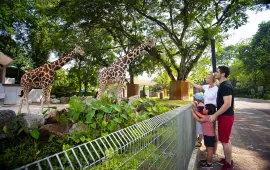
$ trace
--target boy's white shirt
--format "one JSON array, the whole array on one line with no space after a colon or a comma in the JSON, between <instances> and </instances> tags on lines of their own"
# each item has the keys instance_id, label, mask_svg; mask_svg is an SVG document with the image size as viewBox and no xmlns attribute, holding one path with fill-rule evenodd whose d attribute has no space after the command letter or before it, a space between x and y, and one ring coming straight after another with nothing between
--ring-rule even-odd
<instances>
[{"instance_id":1,"label":"boy's white shirt","mask_svg":"<svg viewBox=\"0 0 270 170\"><path fill-rule=\"evenodd\" d=\"M218 88L219 87L215 86L211 88L209 88L209 85L203 85L204 93L204 104L214 104L216 107L216 100L217 96Z\"/></svg>"}]
</instances>

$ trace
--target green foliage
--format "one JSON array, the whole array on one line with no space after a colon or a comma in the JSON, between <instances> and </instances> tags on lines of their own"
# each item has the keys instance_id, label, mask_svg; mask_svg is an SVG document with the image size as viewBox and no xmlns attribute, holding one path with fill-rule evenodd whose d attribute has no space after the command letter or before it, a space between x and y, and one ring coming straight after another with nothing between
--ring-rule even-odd
<instances>
[{"instance_id":1,"label":"green foliage","mask_svg":"<svg viewBox=\"0 0 270 170\"><path fill-rule=\"evenodd\" d=\"M37 129L30 130L30 134L25 134L22 127L13 132L15 134L10 136L11 138L1 140L0 157L1 166L7 169L13 169L26 164L45 157L70 148L108 134L142 121L159 114L166 112L174 107L165 106L154 100L148 99L140 99L133 101L132 105L127 104L125 101L120 104L116 104L116 99L103 96L102 100L97 100L90 97L81 97L73 96L70 100L70 108L68 114L60 113L59 120L61 124L71 124L76 123L76 126L80 129L74 131L68 136L66 140L58 139L53 135L45 138L41 135ZM113 153L112 150L107 150L106 153L110 159L118 159L118 157L127 156L135 154L129 151L123 153ZM76 159L70 151L67 152L72 162L76 162ZM142 152L148 152L157 148L154 145L147 148ZM67 159L63 159L63 164L64 166L68 165ZM79 156L78 159L84 162L82 157ZM138 157L138 163L143 159ZM42 164L40 165L45 167L48 165ZM52 160L53 163L58 163Z\"/></svg>"},{"instance_id":2,"label":"green foliage","mask_svg":"<svg viewBox=\"0 0 270 170\"><path fill-rule=\"evenodd\" d=\"M270 78L269 80L270 75L270 71L269 67L270 63L270 45L269 41L270 31L270 21L267 22L262 22L259 26L259 28L257 32L250 41L243 42L234 46L229 46L224 48L220 53L222 57L220 62L223 63L231 64L231 74L229 78L233 83L236 88L237 95L248 97L258 97L257 89L258 86L264 86L264 93L269 93L270 89ZM252 89L257 94L251 94ZM231 59L234 59L230 62L227 62ZM264 96L259 96L260 97Z\"/></svg>"},{"instance_id":3,"label":"green foliage","mask_svg":"<svg viewBox=\"0 0 270 170\"><path fill-rule=\"evenodd\" d=\"M124 128L131 125L167 111L171 109L159 103L154 100L145 99L141 99L134 101L132 105L127 104L125 101L120 104L116 104L116 99L105 97L101 100L96 100L90 97L84 99L74 96L70 100L70 111L68 115L68 119L70 119L74 122L79 122L83 123L85 128L88 133L84 133L85 138L93 138L94 135L96 138L115 131L121 128ZM83 142L78 139L83 136L77 135L75 142L78 143ZM91 134L92 136L86 135Z\"/></svg>"},{"instance_id":4,"label":"green foliage","mask_svg":"<svg viewBox=\"0 0 270 170\"><path fill-rule=\"evenodd\" d=\"M166 159L166 155L163 154L158 148L155 144L150 144L145 148L143 148L139 153L131 150L129 152L128 148L125 152L121 153L115 152L112 150L106 150L105 153L107 157L107 159L103 161L98 165L90 169L100 170L103 169L115 169L117 168L125 162L127 161L126 158L128 158L132 157L131 161L129 161L125 164L124 164L122 168L125 169L136 169L139 167L140 169L144 169L149 168L149 164L140 164L145 161L145 157L147 154L147 162L153 162L157 160L162 160ZM134 143L134 147L138 146L139 147L140 147L140 143ZM165 168L165 164L162 164L164 165L160 167L161 169ZM146 139L142 139L142 141L146 141Z\"/></svg>"},{"instance_id":5,"label":"green foliage","mask_svg":"<svg viewBox=\"0 0 270 170\"><path fill-rule=\"evenodd\" d=\"M30 130L30 134L34 139L38 139L39 137L39 133L38 129L32 129L34 130Z\"/></svg>"},{"instance_id":6,"label":"green foliage","mask_svg":"<svg viewBox=\"0 0 270 170\"><path fill-rule=\"evenodd\" d=\"M198 84L203 84L205 80L205 79L210 72L209 70L213 70L211 68L211 57L209 56L206 56L202 57L194 67L191 72L189 76L189 79Z\"/></svg>"},{"instance_id":7,"label":"green foliage","mask_svg":"<svg viewBox=\"0 0 270 170\"><path fill-rule=\"evenodd\" d=\"M55 74L55 80L51 90L51 94L55 94L58 97L68 97L72 96L72 93L75 92L76 88L72 82L72 79L68 77L68 75L65 71L64 69L59 69L61 70L57 70Z\"/></svg>"},{"instance_id":8,"label":"green foliage","mask_svg":"<svg viewBox=\"0 0 270 170\"><path fill-rule=\"evenodd\" d=\"M217 41L222 41L222 32L226 32L229 28L234 28L236 29L247 22L247 16L245 12L247 8L251 5L251 1L224 1L220 2L212 1L197 1L194 0L190 1L171 1L149 2L137 1L128 3L130 10L134 10L144 18L144 22L149 23L143 28L148 32L155 35L159 41L161 45L149 52L152 55L161 63L171 79L172 80L185 80L192 69L201 57L204 51L210 43L210 39L214 38ZM176 70L177 74L176 79L173 74L173 70ZM176 60L180 61L178 65ZM167 15L162 15L166 13Z\"/></svg>"},{"instance_id":9,"label":"green foliage","mask_svg":"<svg viewBox=\"0 0 270 170\"><path fill-rule=\"evenodd\" d=\"M31 135L26 134L21 130L24 128L22 128L15 133L18 134L10 138L2 139L1 138L0 144L1 142L0 155L0 167L3 169L13 169L26 164L45 157L49 155L54 154L61 151L61 146L62 144L57 143L54 139L50 137L50 141L39 138L39 133L36 129L30 132Z\"/></svg>"},{"instance_id":10,"label":"green foliage","mask_svg":"<svg viewBox=\"0 0 270 170\"><path fill-rule=\"evenodd\" d=\"M157 92L161 90L162 89L166 88L169 89L170 85L170 79L167 73L167 71L166 73L163 69L163 72L159 72L158 76L153 80L157 83L156 90L153 91L157 91Z\"/></svg>"}]
</instances>

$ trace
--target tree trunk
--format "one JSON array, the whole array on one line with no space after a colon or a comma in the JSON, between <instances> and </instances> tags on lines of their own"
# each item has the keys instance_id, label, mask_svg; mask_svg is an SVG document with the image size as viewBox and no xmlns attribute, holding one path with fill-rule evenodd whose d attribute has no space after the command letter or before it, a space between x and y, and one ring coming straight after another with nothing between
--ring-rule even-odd
<instances>
[{"instance_id":1,"label":"tree trunk","mask_svg":"<svg viewBox=\"0 0 270 170\"><path fill-rule=\"evenodd\" d=\"M132 84L128 83L126 84L127 86L127 98L132 96L139 95L138 93L139 87L139 85L137 84Z\"/></svg>"},{"instance_id":2,"label":"tree trunk","mask_svg":"<svg viewBox=\"0 0 270 170\"><path fill-rule=\"evenodd\" d=\"M181 80L182 81L171 81L170 86L170 100L189 100L189 83Z\"/></svg>"},{"instance_id":3,"label":"tree trunk","mask_svg":"<svg viewBox=\"0 0 270 170\"><path fill-rule=\"evenodd\" d=\"M132 66L130 64L129 71L130 79L129 83L132 84L134 84L134 75L132 70Z\"/></svg>"},{"instance_id":4,"label":"tree trunk","mask_svg":"<svg viewBox=\"0 0 270 170\"><path fill-rule=\"evenodd\" d=\"M167 89L165 88L163 90L165 98L167 95Z\"/></svg>"},{"instance_id":5,"label":"tree trunk","mask_svg":"<svg viewBox=\"0 0 270 170\"><path fill-rule=\"evenodd\" d=\"M84 91L85 95L87 93L88 83L89 82L84 82L83 85L84 83L85 93Z\"/></svg>"}]
</instances>

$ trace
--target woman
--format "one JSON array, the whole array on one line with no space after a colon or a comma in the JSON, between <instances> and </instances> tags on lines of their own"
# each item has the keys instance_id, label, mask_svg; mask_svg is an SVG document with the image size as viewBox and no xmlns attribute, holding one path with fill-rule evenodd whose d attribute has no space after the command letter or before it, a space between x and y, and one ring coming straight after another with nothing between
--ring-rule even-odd
<instances>
[{"instance_id":1,"label":"woman","mask_svg":"<svg viewBox=\"0 0 270 170\"><path fill-rule=\"evenodd\" d=\"M209 109L209 115L214 114L216 111L216 101L218 88L215 84L215 78L214 74L210 73L206 78L206 81L207 85L202 85L204 86L198 85L188 80L187 81L194 87L199 91L205 92L204 93L204 99L205 109L206 107L208 111ZM216 154L217 146L217 139L214 148L214 154ZM202 136L200 137L199 135L199 139L198 142L201 142L202 138ZM214 121L214 130L216 130L216 124Z\"/></svg>"}]
</instances>

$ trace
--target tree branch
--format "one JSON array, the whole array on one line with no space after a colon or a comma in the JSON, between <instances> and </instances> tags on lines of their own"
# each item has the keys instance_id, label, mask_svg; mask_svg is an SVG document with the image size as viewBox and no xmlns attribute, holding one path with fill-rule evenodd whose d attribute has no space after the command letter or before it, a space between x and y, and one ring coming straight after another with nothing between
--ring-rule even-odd
<instances>
[{"instance_id":1,"label":"tree branch","mask_svg":"<svg viewBox=\"0 0 270 170\"><path fill-rule=\"evenodd\" d=\"M172 33L174 33L174 28L172 16L172 8L170 4L170 8L169 11L170 15L171 29Z\"/></svg>"},{"instance_id":2,"label":"tree branch","mask_svg":"<svg viewBox=\"0 0 270 170\"><path fill-rule=\"evenodd\" d=\"M201 26L204 31L205 29L203 25L202 25L200 21L196 18L195 17L195 21Z\"/></svg>"},{"instance_id":3,"label":"tree branch","mask_svg":"<svg viewBox=\"0 0 270 170\"><path fill-rule=\"evenodd\" d=\"M181 47L181 49L183 44L182 43L184 37L186 33L186 31L189 25L188 16L188 1L184 1L184 6L183 10L184 16L184 24L183 29L181 33L180 39Z\"/></svg>"},{"instance_id":4,"label":"tree branch","mask_svg":"<svg viewBox=\"0 0 270 170\"><path fill-rule=\"evenodd\" d=\"M187 65L188 66L185 71L183 75L183 79L187 79L186 78L194 66L198 61L206 48L208 44L207 41L204 41L200 48L200 50L198 54L196 55L195 59L190 61Z\"/></svg>"},{"instance_id":5,"label":"tree branch","mask_svg":"<svg viewBox=\"0 0 270 170\"><path fill-rule=\"evenodd\" d=\"M157 59L163 66L167 72L169 76L172 81L175 81L175 77L174 77L171 69L162 58L160 54L156 48L151 48L153 49L146 49L146 50L149 54Z\"/></svg>"},{"instance_id":6,"label":"tree branch","mask_svg":"<svg viewBox=\"0 0 270 170\"><path fill-rule=\"evenodd\" d=\"M178 47L179 44L179 40L176 35L174 35L172 31L167 27L167 25L157 19L153 17L148 15L141 10L135 7L133 7L137 12L145 17L150 20L156 23L162 28L163 28L164 31L168 32L169 36Z\"/></svg>"},{"instance_id":7,"label":"tree branch","mask_svg":"<svg viewBox=\"0 0 270 170\"><path fill-rule=\"evenodd\" d=\"M228 5L227 5L222 14L220 18L219 19L217 15L218 15L216 12L216 16L217 22L211 25L210 27L217 25L222 25L222 24L225 20L227 18L227 14L230 9L231 9L233 5L236 1L237 0L232 0L232 2ZM218 7L217 5L216 7Z\"/></svg>"},{"instance_id":8,"label":"tree branch","mask_svg":"<svg viewBox=\"0 0 270 170\"><path fill-rule=\"evenodd\" d=\"M162 44L164 48L171 63L174 68L178 71L179 69L178 67L177 69L176 62L173 57L173 56L166 47L163 41L162 42L162 38L160 38Z\"/></svg>"}]
</instances>

